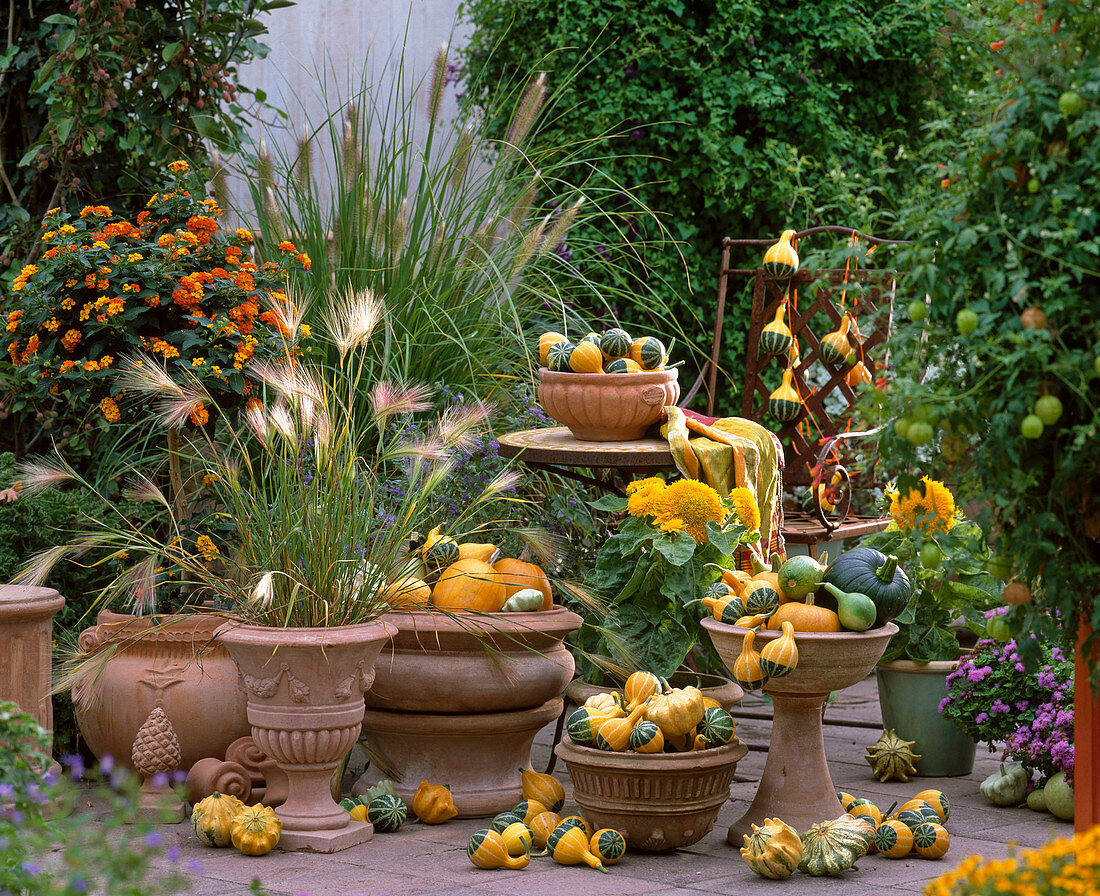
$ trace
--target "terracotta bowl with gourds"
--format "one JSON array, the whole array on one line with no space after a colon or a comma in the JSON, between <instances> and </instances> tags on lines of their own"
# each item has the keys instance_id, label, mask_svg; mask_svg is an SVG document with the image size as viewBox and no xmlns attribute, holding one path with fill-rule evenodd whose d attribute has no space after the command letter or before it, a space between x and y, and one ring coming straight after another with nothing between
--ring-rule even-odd
<instances>
[{"instance_id":1,"label":"terracotta bowl with gourds","mask_svg":"<svg viewBox=\"0 0 1100 896\"><path fill-rule=\"evenodd\" d=\"M548 416L567 427L576 439L584 441L632 441L642 438L650 427L661 419L662 409L677 402L680 394L676 368L618 374L557 372L540 367L538 394L540 405Z\"/></svg>"}]
</instances>

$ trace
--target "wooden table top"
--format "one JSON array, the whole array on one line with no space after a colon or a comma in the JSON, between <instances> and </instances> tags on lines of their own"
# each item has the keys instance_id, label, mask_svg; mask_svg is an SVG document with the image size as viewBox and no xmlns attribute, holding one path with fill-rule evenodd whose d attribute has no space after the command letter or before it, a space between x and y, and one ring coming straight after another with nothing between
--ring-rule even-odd
<instances>
[{"instance_id":1,"label":"wooden table top","mask_svg":"<svg viewBox=\"0 0 1100 896\"><path fill-rule=\"evenodd\" d=\"M604 468L653 469L674 469L675 465L667 442L658 438L645 438L631 441L601 442L576 440L565 426L532 429L504 434L498 438L499 454L509 459L522 455L521 460L527 463Z\"/></svg>"}]
</instances>

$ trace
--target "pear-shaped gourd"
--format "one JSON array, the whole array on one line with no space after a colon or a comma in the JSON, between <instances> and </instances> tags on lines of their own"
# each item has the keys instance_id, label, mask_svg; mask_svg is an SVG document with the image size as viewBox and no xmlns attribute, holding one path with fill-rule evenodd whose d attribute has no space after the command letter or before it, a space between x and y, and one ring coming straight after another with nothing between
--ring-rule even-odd
<instances>
[{"instance_id":1,"label":"pear-shaped gourd","mask_svg":"<svg viewBox=\"0 0 1100 896\"><path fill-rule=\"evenodd\" d=\"M784 319L786 311L786 303L781 303L777 309L773 320L762 329L759 339L760 348L765 354L774 355L784 353L790 348L792 341L792 333Z\"/></svg>"},{"instance_id":2,"label":"pear-shaped gourd","mask_svg":"<svg viewBox=\"0 0 1100 896\"><path fill-rule=\"evenodd\" d=\"M522 869L530 863L530 854L523 854L515 857L510 855L506 843L501 834L490 829L483 829L474 833L470 838L467 845L467 854L471 862L479 868L489 870L505 868L510 869Z\"/></svg>"},{"instance_id":3,"label":"pear-shaped gourd","mask_svg":"<svg viewBox=\"0 0 1100 896\"><path fill-rule=\"evenodd\" d=\"M705 597L700 600L710 610L713 618L726 624L735 625L740 618L746 614L744 604L740 597L733 596L723 599L716 599Z\"/></svg>"},{"instance_id":4,"label":"pear-shaped gourd","mask_svg":"<svg viewBox=\"0 0 1100 896\"><path fill-rule=\"evenodd\" d=\"M634 727L641 719L646 709L646 702L637 706L624 718L613 718L606 721L597 729L594 738L594 745L599 749L618 752L628 749L631 733Z\"/></svg>"},{"instance_id":5,"label":"pear-shaped gourd","mask_svg":"<svg viewBox=\"0 0 1100 896\"><path fill-rule=\"evenodd\" d=\"M767 250L763 259L762 266L766 274L775 279L788 279L795 274L798 269L799 263L798 254L791 244L796 232L793 228L783 231L778 241Z\"/></svg>"},{"instance_id":6,"label":"pear-shaped gourd","mask_svg":"<svg viewBox=\"0 0 1100 896\"><path fill-rule=\"evenodd\" d=\"M823 583L823 587L837 600L837 614L843 627L848 630L862 632L870 628L875 622L877 614L877 608L875 602L865 594L857 592L845 592L830 583Z\"/></svg>"},{"instance_id":7,"label":"pear-shaped gourd","mask_svg":"<svg viewBox=\"0 0 1100 896\"><path fill-rule=\"evenodd\" d=\"M736 681L746 690L757 690L768 680L762 669L760 653L754 649L753 644L756 634L755 630L749 630L744 639L741 653L735 661L732 672Z\"/></svg>"},{"instance_id":8,"label":"pear-shaped gourd","mask_svg":"<svg viewBox=\"0 0 1100 896\"><path fill-rule=\"evenodd\" d=\"M854 389L862 384L871 382L872 377L870 372L863 361L858 361L848 372L845 377L845 382L849 387Z\"/></svg>"},{"instance_id":9,"label":"pear-shaped gourd","mask_svg":"<svg viewBox=\"0 0 1100 896\"><path fill-rule=\"evenodd\" d=\"M784 620L781 624L782 633L780 637L768 642L760 652L760 663L762 671L770 678L778 678L787 675L797 667L798 659L798 650L795 642L793 623Z\"/></svg>"},{"instance_id":10,"label":"pear-shaped gourd","mask_svg":"<svg viewBox=\"0 0 1100 896\"><path fill-rule=\"evenodd\" d=\"M644 702L659 692L661 687L660 681L654 673L647 671L636 671L627 678L624 686L623 697L628 708L631 709Z\"/></svg>"},{"instance_id":11,"label":"pear-shaped gourd","mask_svg":"<svg viewBox=\"0 0 1100 896\"><path fill-rule=\"evenodd\" d=\"M850 315L844 314L837 329L829 333L822 338L820 345L823 360L831 364L838 365L843 363L851 356L853 349L848 335L851 323Z\"/></svg>"},{"instance_id":12,"label":"pear-shaped gourd","mask_svg":"<svg viewBox=\"0 0 1100 896\"><path fill-rule=\"evenodd\" d=\"M800 396L793 386L793 369L789 367L784 370L780 386L771 393L768 400L768 411L777 420L783 423L795 422L802 414L804 407Z\"/></svg>"}]
</instances>

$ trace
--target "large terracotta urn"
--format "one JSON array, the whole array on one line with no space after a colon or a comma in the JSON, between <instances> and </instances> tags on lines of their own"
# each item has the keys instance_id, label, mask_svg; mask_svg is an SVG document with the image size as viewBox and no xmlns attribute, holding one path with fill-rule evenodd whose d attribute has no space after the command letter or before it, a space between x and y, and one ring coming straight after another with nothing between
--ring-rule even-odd
<instances>
[{"instance_id":1,"label":"large terracotta urn","mask_svg":"<svg viewBox=\"0 0 1100 896\"><path fill-rule=\"evenodd\" d=\"M358 740L363 720L364 692L373 683L375 659L396 630L389 623L380 620L362 624L327 628L274 628L227 622L216 632L237 665L247 696L247 713L254 741L288 777L286 799L275 812L284 824L279 848L330 853L371 840L373 825L354 821L333 799L329 783L337 766Z\"/></svg>"},{"instance_id":2,"label":"large terracotta urn","mask_svg":"<svg viewBox=\"0 0 1100 896\"><path fill-rule=\"evenodd\" d=\"M642 438L650 427L661 419L663 407L676 404L680 393L677 381L678 369L674 368L619 374L556 372L540 367L538 393L539 403L547 415L567 427L576 439L590 441L632 441Z\"/></svg>"},{"instance_id":3,"label":"large terracotta urn","mask_svg":"<svg viewBox=\"0 0 1100 896\"><path fill-rule=\"evenodd\" d=\"M844 814L827 765L821 716L823 706L830 693L856 684L870 673L898 629L892 622L864 632L815 633L795 632L798 655L798 666L788 675L767 680L762 689L773 701L773 716L771 736L765 768L755 797L748 811L728 829L727 841L737 847L743 846L743 835L751 832L752 824L763 825L765 818L780 818L799 831L806 830L813 824ZM722 623L711 617L701 621L728 670L733 668L749 629ZM754 647L758 648L781 635L779 631L757 630Z\"/></svg>"},{"instance_id":4,"label":"large terracotta urn","mask_svg":"<svg viewBox=\"0 0 1100 896\"><path fill-rule=\"evenodd\" d=\"M138 732L157 705L165 711L180 741L181 768L185 771L204 757L223 757L230 744L251 732L246 715L246 700L234 661L213 635L226 618L206 613L138 617L104 610L97 615L97 624L79 634L78 647L94 662L74 683L71 691L78 727L91 752L99 759L110 755L116 763L132 768L131 750Z\"/></svg>"},{"instance_id":5,"label":"large terracotta urn","mask_svg":"<svg viewBox=\"0 0 1100 896\"><path fill-rule=\"evenodd\" d=\"M444 614L427 611L394 612L383 617L398 630L377 660L375 682L367 693L363 729L363 742L375 760L354 790L360 791L384 776L393 778L398 795L410 800L422 780L450 785L460 817L482 817L510 808L522 797L519 768L530 767L530 752L536 733L562 713L562 693L574 673L574 661L562 638L580 627L582 618L558 605L546 611L490 614Z\"/></svg>"}]
</instances>

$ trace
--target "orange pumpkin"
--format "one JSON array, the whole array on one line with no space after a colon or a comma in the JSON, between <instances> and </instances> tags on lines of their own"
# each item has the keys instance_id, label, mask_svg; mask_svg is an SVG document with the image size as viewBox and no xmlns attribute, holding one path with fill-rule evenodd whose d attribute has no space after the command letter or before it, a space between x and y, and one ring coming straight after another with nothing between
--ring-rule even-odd
<instances>
[{"instance_id":1,"label":"orange pumpkin","mask_svg":"<svg viewBox=\"0 0 1100 896\"><path fill-rule=\"evenodd\" d=\"M394 609L425 609L430 605L431 589L427 583L417 577L402 577L388 584L383 594Z\"/></svg>"},{"instance_id":2,"label":"orange pumpkin","mask_svg":"<svg viewBox=\"0 0 1100 896\"><path fill-rule=\"evenodd\" d=\"M841 632L841 625L837 613L827 608L813 605L813 594L809 594L804 604L793 600L783 604L771 615L765 627L770 630L779 630L784 621L790 622L795 631L808 632Z\"/></svg>"},{"instance_id":3,"label":"orange pumpkin","mask_svg":"<svg viewBox=\"0 0 1100 896\"><path fill-rule=\"evenodd\" d=\"M533 588L542 592L544 600L539 610L549 610L553 603L553 597L550 582L545 572L535 564L512 558L502 558L495 563L493 568L500 576L505 586L506 600L520 590L528 588Z\"/></svg>"},{"instance_id":4,"label":"orange pumpkin","mask_svg":"<svg viewBox=\"0 0 1100 896\"><path fill-rule=\"evenodd\" d=\"M438 608L453 611L499 612L507 599L506 587L499 572L486 562L473 558L456 560L440 576L432 592L433 604Z\"/></svg>"}]
</instances>

